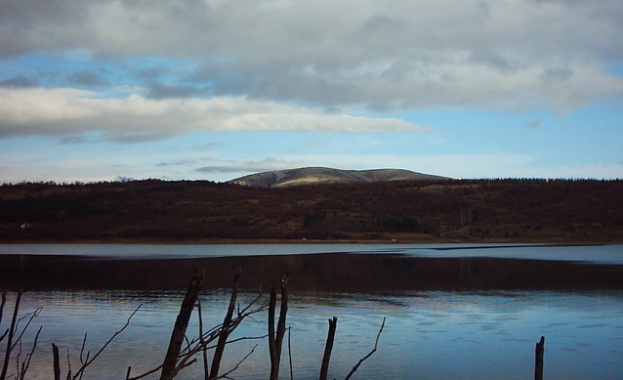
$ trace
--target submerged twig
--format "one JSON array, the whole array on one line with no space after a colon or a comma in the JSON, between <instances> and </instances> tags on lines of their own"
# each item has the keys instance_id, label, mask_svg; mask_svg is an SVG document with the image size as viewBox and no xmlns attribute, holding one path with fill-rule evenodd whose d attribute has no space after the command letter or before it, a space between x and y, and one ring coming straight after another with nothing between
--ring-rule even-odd
<instances>
[{"instance_id":1,"label":"submerged twig","mask_svg":"<svg viewBox=\"0 0 623 380\"><path fill-rule=\"evenodd\" d=\"M346 377L345 380L347 380L356 372L360 365L377 351L377 350L379 339L384 327L386 319L386 317L384 317L380 328L377 334L375 342L374 347L369 353L359 360L357 364L353 367Z\"/></svg>"},{"instance_id":2,"label":"submerged twig","mask_svg":"<svg viewBox=\"0 0 623 380\"><path fill-rule=\"evenodd\" d=\"M21 341L24 334L30 325L34 318L38 316L42 309L41 307L37 307L33 313L27 313L20 318L18 320L15 326L15 328L16 332L19 328L20 323L25 319L28 318L28 320L26 324L21 330L21 331L15 340L15 341L12 348L13 350L17 344Z\"/></svg>"},{"instance_id":3,"label":"submerged twig","mask_svg":"<svg viewBox=\"0 0 623 380\"><path fill-rule=\"evenodd\" d=\"M228 375L232 373L237 370L244 361L252 354L253 354L258 345L256 345L251 349L252 350L248 353L228 371L227 371L219 376L210 380L214 380L224 378L228 378Z\"/></svg>"},{"instance_id":4,"label":"submerged twig","mask_svg":"<svg viewBox=\"0 0 623 380\"><path fill-rule=\"evenodd\" d=\"M36 350L37 345L39 336L43 327L44 326L40 326L35 336L32 347L30 353L27 354L25 359L21 364L21 366L18 379L20 380L24 380L32 358Z\"/></svg>"},{"instance_id":5,"label":"submerged twig","mask_svg":"<svg viewBox=\"0 0 623 380\"><path fill-rule=\"evenodd\" d=\"M82 351L81 354L81 366L76 373L72 378L74 380L81 378L87 367L94 362L101 353L108 347L111 342L129 326L131 320L141 307L142 307L142 303L133 311L126 321L125 325L121 329L114 333L96 353L90 358L90 352L87 352L87 356L84 362L82 362ZM86 333L85 338L83 344L83 349L86 341Z\"/></svg>"}]
</instances>

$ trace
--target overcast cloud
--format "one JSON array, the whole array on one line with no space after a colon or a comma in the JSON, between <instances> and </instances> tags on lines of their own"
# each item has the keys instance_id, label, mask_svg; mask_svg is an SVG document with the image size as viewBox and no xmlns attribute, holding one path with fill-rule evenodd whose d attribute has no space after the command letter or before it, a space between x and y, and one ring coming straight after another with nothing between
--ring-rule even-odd
<instances>
[{"instance_id":1,"label":"overcast cloud","mask_svg":"<svg viewBox=\"0 0 623 380\"><path fill-rule=\"evenodd\" d=\"M92 60L121 60L139 57L163 57L195 62L193 72L171 72L177 81L187 81L198 87L184 86L177 92L165 84L151 84L151 94L160 98L168 87L171 97L206 95L244 96L266 100L286 101L297 100L322 107L363 106L378 111L427 107L470 106L520 108L548 105L562 111L580 107L604 97L621 94L623 80L609 73L606 62L621 62L623 51L623 8L618 0L585 2L512 0L487 2L478 0L389 2L376 0L352 2L348 1L257 1L241 4L233 1L44 1L13 0L0 3L0 56L81 51ZM104 81L93 74L81 73L72 79Z\"/></svg>"}]
</instances>

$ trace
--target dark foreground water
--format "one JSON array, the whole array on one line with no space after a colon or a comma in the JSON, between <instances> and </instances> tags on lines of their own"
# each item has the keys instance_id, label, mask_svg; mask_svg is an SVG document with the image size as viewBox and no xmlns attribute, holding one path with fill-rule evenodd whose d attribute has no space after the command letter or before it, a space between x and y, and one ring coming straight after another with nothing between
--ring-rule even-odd
<instances>
[{"instance_id":1,"label":"dark foreground water","mask_svg":"<svg viewBox=\"0 0 623 380\"><path fill-rule=\"evenodd\" d=\"M443 249L439 257L400 256L405 250L426 251L417 247L393 247L389 245L352 251L368 254L316 254L292 255L291 248L274 256L172 260L119 260L38 255L38 259L1 255L3 285L33 285L23 296L20 314L43 308L24 339L24 352L28 349L38 326L43 326L28 379L52 379L51 342L61 347L61 363L66 374L68 353L72 368L77 368L84 334L88 332L86 347L93 353L126 322L133 310L142 305L126 329L86 372L84 379L124 379L129 365L135 375L161 364L183 296L176 284L187 283L191 267L205 266L209 276L228 284L232 268L242 266L250 289L260 280L267 284L259 273L271 272L272 278L289 268L292 293L287 325L291 327L291 348L295 379L317 379L330 317L338 316L338 326L328 378L344 378L356 362L371 350L383 317L388 317L376 353L361 365L354 378L367 379L529 379L533 377L535 343L545 335L545 379L623 379L623 276L616 258L622 255L621 246L568 247L574 260L560 259L565 247L541 247L524 247L519 251L531 258L509 257L510 247L469 247L479 255L466 255L468 248L453 256ZM269 363L266 339L242 341L228 347L222 368L227 371L257 344L255 351L230 377L238 379L268 378ZM229 298L225 286L216 281L201 294L205 325L212 326L222 321ZM264 336L268 318L265 311L245 320L233 337ZM204 373L199 362L183 371L179 379L199 379ZM281 378L289 378L287 343L283 346ZM1 328L7 327L15 294L10 292ZM187 336L197 336L198 322L194 315ZM256 296L252 290L241 297L241 305ZM615 257L614 262L604 263L603 257ZM127 280L133 274L139 281ZM60 280L69 279L69 287ZM162 289L152 288L160 282ZM149 286L136 286L147 281Z\"/></svg>"}]
</instances>

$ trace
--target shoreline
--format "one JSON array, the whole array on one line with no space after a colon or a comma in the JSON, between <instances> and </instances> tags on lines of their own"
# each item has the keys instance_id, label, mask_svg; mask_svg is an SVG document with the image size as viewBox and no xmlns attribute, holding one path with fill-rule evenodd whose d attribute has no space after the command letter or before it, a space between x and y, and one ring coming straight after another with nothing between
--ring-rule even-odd
<instances>
[{"instance_id":1,"label":"shoreline","mask_svg":"<svg viewBox=\"0 0 623 380\"><path fill-rule=\"evenodd\" d=\"M297 239L181 239L177 240L150 238L138 238L126 239L122 238L102 239L80 239L22 240L7 240L0 242L0 244L143 244L166 245L190 245L213 244L328 244L532 244L555 245L588 245L611 244L623 244L623 239L568 239L561 237L553 237L548 239L538 238L510 239L444 239L440 238L420 239L391 238L385 239L309 239L305 238Z\"/></svg>"}]
</instances>

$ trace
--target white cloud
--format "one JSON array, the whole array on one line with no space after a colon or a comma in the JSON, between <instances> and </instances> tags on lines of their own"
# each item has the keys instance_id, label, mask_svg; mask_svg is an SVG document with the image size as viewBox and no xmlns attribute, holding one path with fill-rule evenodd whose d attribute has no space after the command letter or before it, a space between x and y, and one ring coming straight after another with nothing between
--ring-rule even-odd
<instances>
[{"instance_id":1,"label":"white cloud","mask_svg":"<svg viewBox=\"0 0 623 380\"><path fill-rule=\"evenodd\" d=\"M92 132L103 133L107 139L122 141L137 141L157 139L190 131L280 130L293 130L339 132L381 132L405 130L422 131L428 129L396 118L375 118L323 112L298 106L280 104L272 101L251 100L243 98L217 97L205 100L196 98L151 100L136 94L123 98L106 98L95 92L65 88L53 89L31 88L0 88L0 137L31 135L48 135L69 136Z\"/></svg>"}]
</instances>

